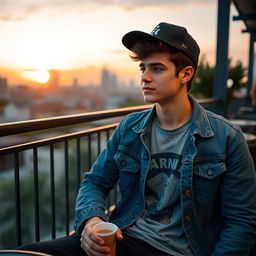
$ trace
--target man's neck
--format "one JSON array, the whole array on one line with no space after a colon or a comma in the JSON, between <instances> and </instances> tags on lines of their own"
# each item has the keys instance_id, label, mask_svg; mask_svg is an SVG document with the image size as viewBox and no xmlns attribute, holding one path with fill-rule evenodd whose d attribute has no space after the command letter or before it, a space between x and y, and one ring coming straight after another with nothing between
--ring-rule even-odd
<instances>
[{"instance_id":1,"label":"man's neck","mask_svg":"<svg viewBox=\"0 0 256 256\"><path fill-rule=\"evenodd\" d=\"M157 103L156 107L157 117L160 124L162 128L172 130L178 128L184 124L190 119L192 110L192 107L188 97L182 99L162 105Z\"/></svg>"}]
</instances>

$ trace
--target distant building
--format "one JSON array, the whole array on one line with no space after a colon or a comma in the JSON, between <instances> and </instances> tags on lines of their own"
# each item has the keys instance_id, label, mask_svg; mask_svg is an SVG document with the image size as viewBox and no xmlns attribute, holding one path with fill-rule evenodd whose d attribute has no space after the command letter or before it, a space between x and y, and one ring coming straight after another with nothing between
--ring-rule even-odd
<instances>
[{"instance_id":1,"label":"distant building","mask_svg":"<svg viewBox=\"0 0 256 256\"><path fill-rule=\"evenodd\" d=\"M140 86L137 85L134 80L130 80L129 84L129 88L132 92L136 93L140 93Z\"/></svg>"},{"instance_id":2,"label":"distant building","mask_svg":"<svg viewBox=\"0 0 256 256\"><path fill-rule=\"evenodd\" d=\"M65 115L63 114L67 113L68 109L64 104L63 102L43 102L41 103L37 103L32 105L31 108L31 118L35 119L37 118L41 118L54 116Z\"/></svg>"},{"instance_id":3,"label":"distant building","mask_svg":"<svg viewBox=\"0 0 256 256\"><path fill-rule=\"evenodd\" d=\"M59 81L60 75L59 71L55 70L49 70L50 78L48 81L48 85L50 90L53 90L58 88L59 86Z\"/></svg>"},{"instance_id":4,"label":"distant building","mask_svg":"<svg viewBox=\"0 0 256 256\"><path fill-rule=\"evenodd\" d=\"M5 97L7 95L8 87L8 83L7 78L4 78L0 76L0 98Z\"/></svg>"},{"instance_id":5,"label":"distant building","mask_svg":"<svg viewBox=\"0 0 256 256\"><path fill-rule=\"evenodd\" d=\"M29 86L25 85L18 85L20 86L13 87L12 90L11 95L12 93L12 100L15 104L22 105L27 104L32 101L30 100L33 98L31 88Z\"/></svg>"},{"instance_id":6,"label":"distant building","mask_svg":"<svg viewBox=\"0 0 256 256\"><path fill-rule=\"evenodd\" d=\"M17 105L13 103L9 103L4 109L4 117L5 121L9 122L13 121L17 121L26 120L30 119L30 109L28 105Z\"/></svg>"},{"instance_id":7,"label":"distant building","mask_svg":"<svg viewBox=\"0 0 256 256\"><path fill-rule=\"evenodd\" d=\"M105 91L103 92L110 93L117 93L117 91L119 88L117 76L116 74L112 73L108 70L105 68L103 68L101 74L101 88Z\"/></svg>"},{"instance_id":8,"label":"distant building","mask_svg":"<svg viewBox=\"0 0 256 256\"><path fill-rule=\"evenodd\" d=\"M111 89L116 89L118 86L117 79L117 75L116 74L112 74L110 78L110 85Z\"/></svg>"},{"instance_id":9,"label":"distant building","mask_svg":"<svg viewBox=\"0 0 256 256\"><path fill-rule=\"evenodd\" d=\"M73 81L73 86L72 84L73 88L78 88L79 86L79 82L77 78L74 78Z\"/></svg>"},{"instance_id":10,"label":"distant building","mask_svg":"<svg viewBox=\"0 0 256 256\"><path fill-rule=\"evenodd\" d=\"M108 96L106 100L105 109L111 109L120 108L120 106L125 100L125 96L120 95L116 96L118 95L114 96Z\"/></svg>"},{"instance_id":11,"label":"distant building","mask_svg":"<svg viewBox=\"0 0 256 256\"><path fill-rule=\"evenodd\" d=\"M110 72L105 68L103 68L101 74L101 87L106 90L109 90L110 88Z\"/></svg>"}]
</instances>

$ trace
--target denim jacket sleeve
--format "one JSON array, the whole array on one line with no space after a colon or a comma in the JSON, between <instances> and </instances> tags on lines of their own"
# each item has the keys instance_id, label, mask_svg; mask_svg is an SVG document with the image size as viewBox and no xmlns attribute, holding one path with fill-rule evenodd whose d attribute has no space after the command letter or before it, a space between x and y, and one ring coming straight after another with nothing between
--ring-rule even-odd
<instances>
[{"instance_id":1,"label":"denim jacket sleeve","mask_svg":"<svg viewBox=\"0 0 256 256\"><path fill-rule=\"evenodd\" d=\"M115 153L118 146L119 141L121 132L121 123L115 130L112 136L108 142L106 149L101 153L89 172L85 173L84 177L81 183L76 203L75 214L75 230L78 232L83 222L89 218L94 216L98 216L105 220L108 219L104 213L105 203L105 199L110 190L112 189L115 184L117 180L119 175L118 168L115 163L114 158Z\"/></svg>"},{"instance_id":2,"label":"denim jacket sleeve","mask_svg":"<svg viewBox=\"0 0 256 256\"><path fill-rule=\"evenodd\" d=\"M223 217L223 221L224 227L220 235L219 241L216 245L214 250L211 256L247 256L256 240L256 182L255 169L248 147L247 143L243 136L242 132L238 132L228 140L228 148L226 166L227 164L227 170L224 175L220 186L221 214Z\"/></svg>"}]
</instances>

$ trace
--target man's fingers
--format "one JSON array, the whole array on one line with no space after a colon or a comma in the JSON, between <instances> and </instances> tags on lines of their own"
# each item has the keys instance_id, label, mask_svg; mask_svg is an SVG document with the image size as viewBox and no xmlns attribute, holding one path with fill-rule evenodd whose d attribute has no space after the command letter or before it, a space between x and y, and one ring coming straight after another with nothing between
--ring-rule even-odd
<instances>
[{"instance_id":1,"label":"man's fingers","mask_svg":"<svg viewBox=\"0 0 256 256\"><path fill-rule=\"evenodd\" d=\"M81 246L86 253L90 256L104 256L109 254L110 253L110 249L108 247L104 246L105 242L102 238L98 237L94 231L91 225L88 225L84 230L80 238Z\"/></svg>"},{"instance_id":2,"label":"man's fingers","mask_svg":"<svg viewBox=\"0 0 256 256\"><path fill-rule=\"evenodd\" d=\"M122 231L119 229L118 229L116 234L116 238L119 240L123 240L123 238Z\"/></svg>"},{"instance_id":3,"label":"man's fingers","mask_svg":"<svg viewBox=\"0 0 256 256\"><path fill-rule=\"evenodd\" d=\"M105 243L104 239L103 239L95 234L92 229L89 231L88 230L88 235L90 239L91 240L95 243L99 244L100 245L104 245Z\"/></svg>"},{"instance_id":4,"label":"man's fingers","mask_svg":"<svg viewBox=\"0 0 256 256\"><path fill-rule=\"evenodd\" d=\"M109 254L110 250L108 247L102 246L99 245L92 240L90 239L86 239L82 237L81 236L80 243L81 241L81 246L86 253L90 256L103 256Z\"/></svg>"},{"instance_id":5,"label":"man's fingers","mask_svg":"<svg viewBox=\"0 0 256 256\"><path fill-rule=\"evenodd\" d=\"M106 246L105 245L104 247L105 243L104 239L97 235L93 228L94 225L98 223L103 222L99 217L93 217L87 221L84 226L83 232L82 232L80 240L82 249L86 252L88 256L106 256L110 254L110 248ZM119 228L117 231L116 237L119 241L123 239L122 232Z\"/></svg>"}]
</instances>

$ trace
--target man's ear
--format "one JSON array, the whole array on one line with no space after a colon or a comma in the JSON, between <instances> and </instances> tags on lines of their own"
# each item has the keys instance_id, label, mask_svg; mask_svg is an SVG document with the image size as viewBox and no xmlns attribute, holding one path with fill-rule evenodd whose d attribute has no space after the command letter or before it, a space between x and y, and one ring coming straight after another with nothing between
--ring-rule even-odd
<instances>
[{"instance_id":1,"label":"man's ear","mask_svg":"<svg viewBox=\"0 0 256 256\"><path fill-rule=\"evenodd\" d=\"M179 72L179 77L180 79L182 84L188 83L192 78L194 74L194 68L192 66L188 66L186 67Z\"/></svg>"}]
</instances>

